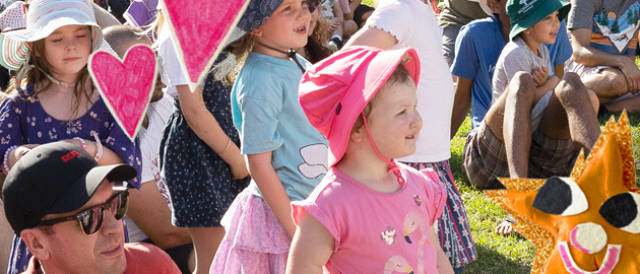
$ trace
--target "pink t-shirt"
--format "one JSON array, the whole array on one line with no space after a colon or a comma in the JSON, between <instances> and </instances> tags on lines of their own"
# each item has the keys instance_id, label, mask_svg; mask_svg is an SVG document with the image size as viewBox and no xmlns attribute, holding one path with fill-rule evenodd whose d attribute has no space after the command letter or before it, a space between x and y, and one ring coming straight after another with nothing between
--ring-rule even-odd
<instances>
[{"instance_id":1,"label":"pink t-shirt","mask_svg":"<svg viewBox=\"0 0 640 274\"><path fill-rule=\"evenodd\" d=\"M324 273L437 273L437 252L428 237L429 229L441 214L446 200L446 190L433 171L425 170L423 174L405 165L399 164L401 172L407 183L398 191L390 194L377 192L363 185L333 167L306 200L293 202L293 217L297 224L305 211L309 213L322 223L330 232L335 240L333 253L324 268Z\"/></svg>"}]
</instances>

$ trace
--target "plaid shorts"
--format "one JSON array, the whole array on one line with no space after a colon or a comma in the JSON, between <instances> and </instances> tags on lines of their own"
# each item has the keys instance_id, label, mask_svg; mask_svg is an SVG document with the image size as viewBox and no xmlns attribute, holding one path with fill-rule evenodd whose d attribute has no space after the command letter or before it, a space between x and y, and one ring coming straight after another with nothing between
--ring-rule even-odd
<instances>
[{"instance_id":1,"label":"plaid shorts","mask_svg":"<svg viewBox=\"0 0 640 274\"><path fill-rule=\"evenodd\" d=\"M472 185L482 189L486 189L505 188L497 179L499 177L509 177L509 171L505 146L489 129L483 121L480 126L472 133L467 136L464 153L463 167ZM575 147L571 139L560 140L546 137L537 130L532 135L532 139L529 158L528 177L533 178L547 178L553 176L568 176L571 171L579 153Z\"/></svg>"}]
</instances>

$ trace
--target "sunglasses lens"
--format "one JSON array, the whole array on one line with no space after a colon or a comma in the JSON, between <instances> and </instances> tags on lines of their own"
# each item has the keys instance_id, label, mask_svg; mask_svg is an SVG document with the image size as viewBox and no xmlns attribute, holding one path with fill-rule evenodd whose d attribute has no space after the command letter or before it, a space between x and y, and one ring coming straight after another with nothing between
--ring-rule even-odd
<instances>
[{"instance_id":1,"label":"sunglasses lens","mask_svg":"<svg viewBox=\"0 0 640 274\"><path fill-rule=\"evenodd\" d=\"M100 227L102 223L103 219L103 211L102 207L98 206L98 207L89 208L77 214L76 216L81 225L84 232L87 235L95 233Z\"/></svg>"},{"instance_id":2,"label":"sunglasses lens","mask_svg":"<svg viewBox=\"0 0 640 274\"><path fill-rule=\"evenodd\" d=\"M124 191L119 193L105 204L93 207L80 212L76 216L77 220L80 222L82 229L87 236L96 232L101 228L104 218L104 210L109 210L116 220L122 219L126 213L128 206L128 191Z\"/></svg>"},{"instance_id":3,"label":"sunglasses lens","mask_svg":"<svg viewBox=\"0 0 640 274\"><path fill-rule=\"evenodd\" d=\"M115 198L113 200L115 206L113 209L115 219L118 220L122 219L125 215L127 211L128 207L128 191L123 191L125 192L122 192Z\"/></svg>"}]
</instances>

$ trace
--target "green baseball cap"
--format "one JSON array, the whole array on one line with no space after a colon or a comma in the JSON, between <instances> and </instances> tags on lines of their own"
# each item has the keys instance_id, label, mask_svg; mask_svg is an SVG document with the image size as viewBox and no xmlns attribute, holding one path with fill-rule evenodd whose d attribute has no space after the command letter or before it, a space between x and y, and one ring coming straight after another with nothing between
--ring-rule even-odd
<instances>
[{"instance_id":1,"label":"green baseball cap","mask_svg":"<svg viewBox=\"0 0 640 274\"><path fill-rule=\"evenodd\" d=\"M511 23L511 28L509 36L510 40L512 40L519 34L525 30L532 27L547 16L555 11L559 10L559 20L561 21L566 18L570 10L570 2L562 0L508 0L506 7L506 11Z\"/></svg>"}]
</instances>

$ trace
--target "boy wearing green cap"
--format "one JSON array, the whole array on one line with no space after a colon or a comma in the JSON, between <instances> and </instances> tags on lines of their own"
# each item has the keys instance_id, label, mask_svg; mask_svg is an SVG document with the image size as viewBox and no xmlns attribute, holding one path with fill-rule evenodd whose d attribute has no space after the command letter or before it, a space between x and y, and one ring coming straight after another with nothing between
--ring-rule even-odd
<instances>
[{"instance_id":1,"label":"boy wearing green cap","mask_svg":"<svg viewBox=\"0 0 640 274\"><path fill-rule=\"evenodd\" d=\"M511 22L509 37L511 41L506 45L498 59L493 77L492 104L476 131L468 135L465 147L465 153L463 166L471 183L480 188L503 188L497 177L525 178L547 178L553 176L568 176L581 149L588 155L600 132L596 114L598 107L597 95L586 88L576 73L566 73L561 80L553 74L548 49L542 44L555 42L560 26L560 22L569 12L569 3L562 0L509 0L505 6Z\"/></svg>"}]
</instances>

